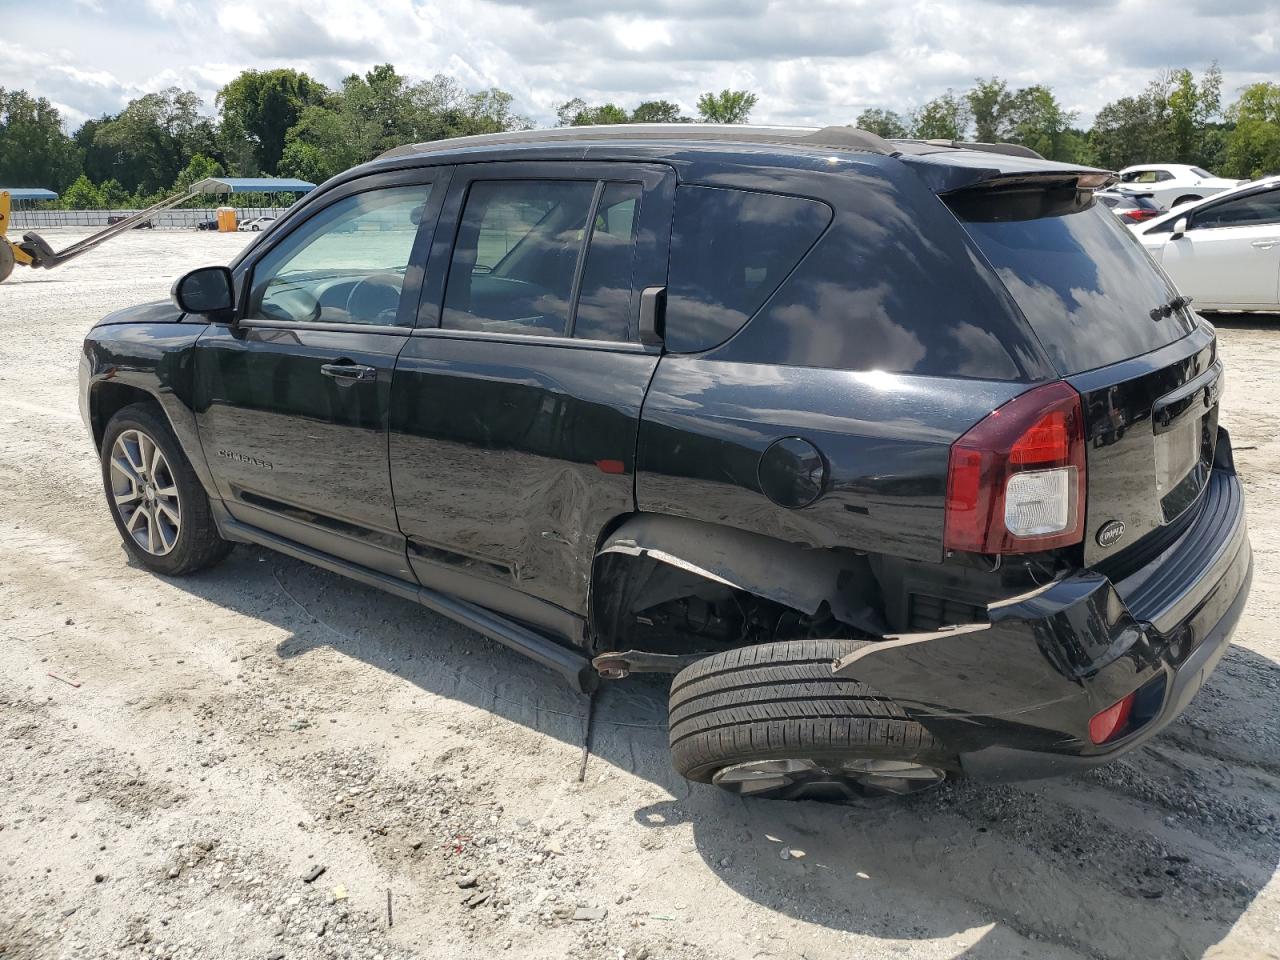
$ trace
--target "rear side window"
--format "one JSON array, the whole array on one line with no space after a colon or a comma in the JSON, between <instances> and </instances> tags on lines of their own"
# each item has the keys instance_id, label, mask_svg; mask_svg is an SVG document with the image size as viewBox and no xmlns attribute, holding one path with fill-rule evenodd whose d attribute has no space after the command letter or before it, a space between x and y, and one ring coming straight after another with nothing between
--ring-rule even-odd
<instances>
[{"instance_id":1,"label":"rear side window","mask_svg":"<svg viewBox=\"0 0 1280 960\"><path fill-rule=\"evenodd\" d=\"M1018 305L1059 372L1066 376L1150 352L1182 337L1193 329L1193 321L1185 311L1153 323L1149 311L1171 300L1176 293L1129 230L1103 208L1077 196L1074 189L959 193L946 199Z\"/></svg>"},{"instance_id":2,"label":"rear side window","mask_svg":"<svg viewBox=\"0 0 1280 960\"><path fill-rule=\"evenodd\" d=\"M758 192L685 185L676 190L667 298L665 340L668 349L678 353L706 350L730 338L762 306L821 235L833 217L830 207L818 201Z\"/></svg>"},{"instance_id":3,"label":"rear side window","mask_svg":"<svg viewBox=\"0 0 1280 960\"><path fill-rule=\"evenodd\" d=\"M1280 189L1273 189L1267 192L1257 193L1206 206L1194 214L1190 224L1191 228L1208 229L1225 227L1266 225L1280 223Z\"/></svg>"}]
</instances>

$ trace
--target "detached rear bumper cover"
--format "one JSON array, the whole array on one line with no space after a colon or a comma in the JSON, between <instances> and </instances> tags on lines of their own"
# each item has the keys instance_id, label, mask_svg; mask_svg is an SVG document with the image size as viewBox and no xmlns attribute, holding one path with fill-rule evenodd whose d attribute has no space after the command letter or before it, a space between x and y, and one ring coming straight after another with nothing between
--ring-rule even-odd
<instances>
[{"instance_id":1,"label":"detached rear bumper cover","mask_svg":"<svg viewBox=\"0 0 1280 960\"><path fill-rule=\"evenodd\" d=\"M1185 708L1225 651L1247 598L1253 568L1241 487L1231 459L1229 438L1221 433L1217 459L1195 521L1175 543L1145 567L1116 585L1099 573L1084 571L1028 596L990 608L990 628L873 644L836 664L835 674L867 682L956 749L965 773L987 780L1031 779L1074 772L1108 760L1138 745L1167 725ZM1133 725L1119 739L1099 746L1089 741L1089 718L1141 687Z\"/></svg>"}]
</instances>

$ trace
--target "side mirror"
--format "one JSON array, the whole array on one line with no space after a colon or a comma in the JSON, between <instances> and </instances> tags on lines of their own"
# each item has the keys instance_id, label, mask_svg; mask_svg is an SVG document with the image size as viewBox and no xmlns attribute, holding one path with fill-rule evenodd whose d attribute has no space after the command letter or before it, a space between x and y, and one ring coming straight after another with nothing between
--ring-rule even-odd
<instances>
[{"instance_id":1,"label":"side mirror","mask_svg":"<svg viewBox=\"0 0 1280 960\"><path fill-rule=\"evenodd\" d=\"M226 266L210 266L192 270L174 282L170 296L183 312L209 316L211 320L226 322L234 313L234 286L231 272Z\"/></svg>"},{"instance_id":2,"label":"side mirror","mask_svg":"<svg viewBox=\"0 0 1280 960\"><path fill-rule=\"evenodd\" d=\"M1188 219L1185 217L1180 217L1175 223L1172 231L1170 235L1170 240L1175 240L1184 236L1188 228Z\"/></svg>"}]
</instances>

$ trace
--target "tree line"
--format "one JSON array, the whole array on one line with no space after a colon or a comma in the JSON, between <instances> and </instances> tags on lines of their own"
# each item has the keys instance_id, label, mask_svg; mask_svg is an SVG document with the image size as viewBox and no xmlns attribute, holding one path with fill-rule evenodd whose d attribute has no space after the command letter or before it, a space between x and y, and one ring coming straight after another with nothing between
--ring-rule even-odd
<instances>
[{"instance_id":1,"label":"tree line","mask_svg":"<svg viewBox=\"0 0 1280 960\"><path fill-rule=\"evenodd\" d=\"M68 135L58 110L46 99L22 90L0 90L0 185L49 187L63 194L55 205L73 209L141 207L209 176L288 176L318 182L401 144L531 127L531 121L515 112L513 95L497 87L470 91L444 74L416 82L384 63L361 75L351 74L334 90L297 69L246 70L219 90L211 117L196 93L174 87L134 99L120 112L89 120ZM1280 172L1280 84L1263 82L1244 87L1228 106L1223 103L1221 72L1215 64L1198 78L1186 68L1159 72L1141 92L1106 103L1086 130L1045 85L1015 87L1000 77L978 79L968 90L948 90L906 114L875 107L854 118L857 126L883 136L1020 143L1050 158L1117 169L1139 162L1189 162L1225 176L1248 178ZM660 99L629 106L572 99L558 107L557 120L563 126L608 123L747 122L759 100L756 92L728 89L700 95L691 116L676 102Z\"/></svg>"}]
</instances>

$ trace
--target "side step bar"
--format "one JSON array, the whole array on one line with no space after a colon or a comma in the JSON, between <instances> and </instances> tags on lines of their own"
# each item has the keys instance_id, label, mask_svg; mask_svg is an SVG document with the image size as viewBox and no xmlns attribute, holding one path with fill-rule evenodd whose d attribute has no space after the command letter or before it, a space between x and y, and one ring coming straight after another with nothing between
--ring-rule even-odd
<instances>
[{"instance_id":1,"label":"side step bar","mask_svg":"<svg viewBox=\"0 0 1280 960\"><path fill-rule=\"evenodd\" d=\"M589 692L597 685L598 675L586 657L514 621L465 601L419 585L414 585L274 535L240 522L219 511L218 524L225 538L259 545L418 603L528 657L560 674L579 692Z\"/></svg>"}]
</instances>

